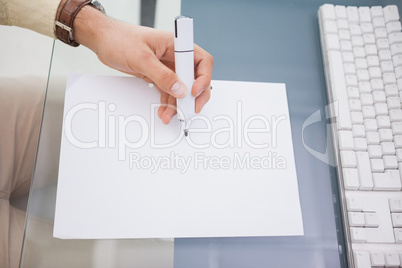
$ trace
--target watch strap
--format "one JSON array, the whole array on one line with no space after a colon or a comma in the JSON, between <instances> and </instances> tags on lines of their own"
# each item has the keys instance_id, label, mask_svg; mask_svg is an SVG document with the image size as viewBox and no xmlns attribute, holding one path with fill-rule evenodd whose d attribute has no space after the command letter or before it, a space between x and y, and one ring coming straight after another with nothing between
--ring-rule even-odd
<instances>
[{"instance_id":1,"label":"watch strap","mask_svg":"<svg viewBox=\"0 0 402 268\"><path fill-rule=\"evenodd\" d=\"M73 24L76 17L81 8L88 4L91 4L92 0L62 0L59 5L56 16L55 25L55 33L57 38L63 42L72 46L75 47L79 46L79 44L73 40Z\"/></svg>"}]
</instances>

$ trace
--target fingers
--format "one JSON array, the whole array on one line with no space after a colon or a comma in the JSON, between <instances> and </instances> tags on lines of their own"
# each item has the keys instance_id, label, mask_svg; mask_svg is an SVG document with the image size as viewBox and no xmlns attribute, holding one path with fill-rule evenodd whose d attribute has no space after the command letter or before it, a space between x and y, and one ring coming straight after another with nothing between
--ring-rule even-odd
<instances>
[{"instance_id":1,"label":"fingers","mask_svg":"<svg viewBox=\"0 0 402 268\"><path fill-rule=\"evenodd\" d=\"M193 86L192 90L192 94L193 96L197 96L201 92L209 87L212 75L213 61L213 57L207 52L198 46L194 44L195 66L195 75L196 79Z\"/></svg>"},{"instance_id":2,"label":"fingers","mask_svg":"<svg viewBox=\"0 0 402 268\"><path fill-rule=\"evenodd\" d=\"M196 113L200 113L205 104L209 101L211 93L211 88L208 86L195 100L195 111Z\"/></svg>"},{"instance_id":3,"label":"fingers","mask_svg":"<svg viewBox=\"0 0 402 268\"><path fill-rule=\"evenodd\" d=\"M163 64L156 56L152 54L153 55L149 55L146 61L146 64L142 65L141 73L152 81L161 89L165 92L177 98L182 98L186 95L187 91L186 87L180 80L174 72L168 67Z\"/></svg>"},{"instance_id":4,"label":"fingers","mask_svg":"<svg viewBox=\"0 0 402 268\"><path fill-rule=\"evenodd\" d=\"M169 95L165 93L162 94L167 95L167 102L163 103L161 101L161 107L163 106L165 107L162 112L161 110L160 117L159 114L159 109L158 111L158 115L164 124L169 124L169 123L173 117L177 112L176 107L176 98L175 98L171 95Z\"/></svg>"}]
</instances>

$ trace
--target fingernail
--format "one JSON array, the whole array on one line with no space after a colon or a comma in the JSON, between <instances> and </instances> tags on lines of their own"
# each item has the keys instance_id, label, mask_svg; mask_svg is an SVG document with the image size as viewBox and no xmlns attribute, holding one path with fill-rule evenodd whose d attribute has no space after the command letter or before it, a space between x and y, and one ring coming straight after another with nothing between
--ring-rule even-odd
<instances>
[{"instance_id":1,"label":"fingernail","mask_svg":"<svg viewBox=\"0 0 402 268\"><path fill-rule=\"evenodd\" d=\"M185 95L187 90L186 91L186 87L184 85L177 81L171 88L171 92L172 92L174 96L179 97L181 97Z\"/></svg>"}]
</instances>

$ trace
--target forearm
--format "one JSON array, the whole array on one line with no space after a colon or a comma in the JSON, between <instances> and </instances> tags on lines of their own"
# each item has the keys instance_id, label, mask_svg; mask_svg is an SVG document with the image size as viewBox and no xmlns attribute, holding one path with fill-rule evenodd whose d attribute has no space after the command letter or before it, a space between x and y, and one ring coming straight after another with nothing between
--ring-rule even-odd
<instances>
[{"instance_id":1,"label":"forearm","mask_svg":"<svg viewBox=\"0 0 402 268\"><path fill-rule=\"evenodd\" d=\"M60 0L0 0L0 24L11 25L27 28L37 32L54 38L54 21L56 13Z\"/></svg>"}]
</instances>

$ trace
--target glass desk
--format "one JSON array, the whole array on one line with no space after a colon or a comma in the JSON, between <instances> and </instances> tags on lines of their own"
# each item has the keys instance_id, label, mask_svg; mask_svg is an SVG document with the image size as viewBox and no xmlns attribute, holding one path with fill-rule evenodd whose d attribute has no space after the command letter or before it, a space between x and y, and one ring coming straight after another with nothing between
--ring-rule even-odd
<instances>
[{"instance_id":1,"label":"glass desk","mask_svg":"<svg viewBox=\"0 0 402 268\"><path fill-rule=\"evenodd\" d=\"M70 48L57 41L55 42L47 92L34 177L30 193L21 267L172 267L179 268L296 267L348 267L339 207L335 168L319 160L309 153L308 147L320 153L325 153L327 144L326 121L322 120L304 128L303 125L308 117L317 111L324 112L327 101L318 27L317 12L319 6L327 2L344 5L379 5L396 4L396 1L353 1L285 0L281 1L267 0L203 0L183 0L181 4L182 13L192 16L195 21L195 42L210 52L215 58L213 79L286 83L292 128L292 133L305 235L301 237L202 238L162 240L64 240L52 238L55 203L63 109L64 93L68 72L122 75L100 64L95 55L83 47ZM135 12L135 1L121 0L102 0L103 5L111 16L131 22ZM176 11L170 17L168 29L173 22ZM402 3L398 2L401 14Z\"/></svg>"}]
</instances>

